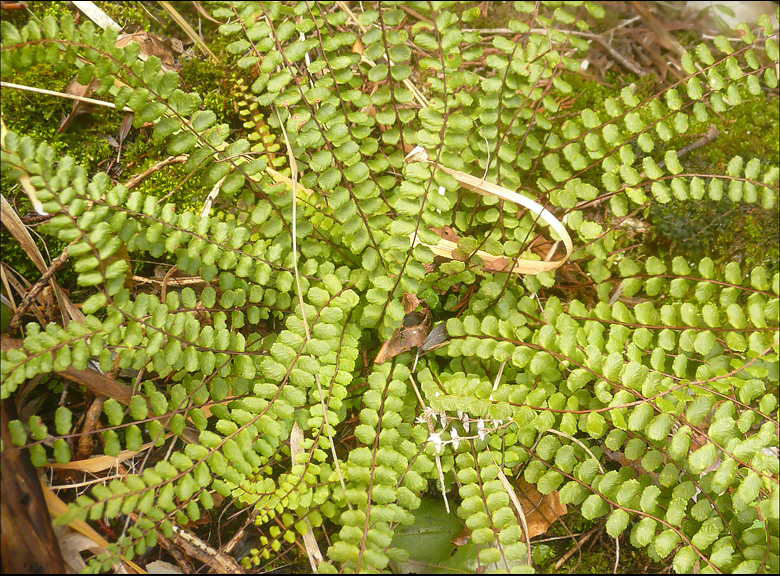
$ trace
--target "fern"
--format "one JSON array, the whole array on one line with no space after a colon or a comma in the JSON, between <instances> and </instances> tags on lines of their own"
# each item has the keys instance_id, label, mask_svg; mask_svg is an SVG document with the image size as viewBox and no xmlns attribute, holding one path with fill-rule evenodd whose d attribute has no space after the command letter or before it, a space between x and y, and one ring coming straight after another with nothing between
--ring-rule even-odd
<instances>
[{"instance_id":1,"label":"fern","mask_svg":"<svg viewBox=\"0 0 780 576\"><path fill-rule=\"evenodd\" d=\"M142 386L131 395L104 402L103 450L109 457L181 437L162 461L79 496L61 522L135 514L138 519L93 569L145 552L159 530L166 535L214 507L216 493L251 513L259 527L277 520L262 536L268 549L336 526L320 572L382 570L408 553L392 543L397 526L411 524L426 492L444 487L471 533L481 567L509 571L526 564L530 551L504 479L521 476L544 494L555 492L589 519L605 516L610 537L625 535L657 561L674 555L674 570L777 571L778 533L777 425L779 276L763 268L623 253L624 232L599 220L589 205L607 202L612 220L673 200L730 200L775 207L780 167L732 157L722 173L702 174L687 166L672 141L708 125L710 117L777 88L778 37L766 20L758 37L743 27L740 45L718 36L715 54L703 43L682 58L685 77L656 96L641 100L628 87L604 101L603 109L557 115L589 44L572 32L603 11L592 3L515 3L517 41L495 35L487 48L480 31L467 28L479 12L445 3L413 3L420 19L387 2L351 12L344 3L234 3L214 10L239 66L253 75L243 109L253 136L237 140L196 95L179 90L179 77L153 57L141 62L137 43L115 48L117 33L50 17L20 29L2 22L3 77L44 64L76 71L81 84L98 79L97 96L134 111L134 127L153 124L152 140L170 155L189 155L184 169L228 204L204 216L92 175L48 145L3 128L2 176L17 180L51 217L45 231L64 242L87 298L81 304L84 322L26 324L24 341L2 353L2 399L35 375L99 367L104 374L137 369ZM591 289L585 298L557 289L554 271L524 277L482 268L477 250L511 261L544 258L532 251L537 233L561 240L532 214L465 191L445 170L403 160L412 146L422 146L437 163L530 195L565 222L576 242L573 258ZM365 351L392 337L404 321L403 294L414 294L447 329L447 345L418 358L407 352L382 365L368 361ZM29 447L34 464L70 461L71 412L62 405L55 415L53 449L42 444L51 433L40 417L8 424L16 445ZM203 283L151 294L132 291L124 253L173 258L178 270ZM444 225L458 233L456 259L440 263L431 252ZM285 134L297 164L298 186L269 168L284 162ZM303 431L302 452L292 457L289 440L296 427ZM605 454L618 451L635 465L616 468ZM619 297L641 300L627 307Z\"/></svg>"}]
</instances>

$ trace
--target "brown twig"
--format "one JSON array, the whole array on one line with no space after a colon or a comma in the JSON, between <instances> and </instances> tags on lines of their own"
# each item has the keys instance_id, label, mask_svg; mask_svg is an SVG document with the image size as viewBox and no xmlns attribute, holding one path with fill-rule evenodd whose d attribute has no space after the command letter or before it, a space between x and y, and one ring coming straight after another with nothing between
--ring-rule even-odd
<instances>
[{"instance_id":1,"label":"brown twig","mask_svg":"<svg viewBox=\"0 0 780 576\"><path fill-rule=\"evenodd\" d=\"M194 567L173 542L158 533L157 536L157 541L165 550L169 552L184 571L185 574L192 574L196 573Z\"/></svg>"},{"instance_id":2,"label":"brown twig","mask_svg":"<svg viewBox=\"0 0 780 576\"><path fill-rule=\"evenodd\" d=\"M132 177L124 186L129 190L136 186L152 173L166 166L174 164L183 163L187 161L189 155L182 155L174 157L172 156L158 162L143 172Z\"/></svg>"},{"instance_id":3,"label":"brown twig","mask_svg":"<svg viewBox=\"0 0 780 576\"><path fill-rule=\"evenodd\" d=\"M83 425L81 429L82 435L79 437L77 447L77 455L79 461L87 459L92 454L94 446L94 438L93 434L99 425L99 419L101 415L106 398L102 396L96 396L86 413Z\"/></svg>"},{"instance_id":4,"label":"brown twig","mask_svg":"<svg viewBox=\"0 0 780 576\"><path fill-rule=\"evenodd\" d=\"M630 71L638 76L643 76L647 73L634 62L619 53L600 35L595 34L578 30L567 30L563 32L573 35L596 41L617 61ZM507 28L495 28L493 29L469 29L463 30L464 32L477 30L484 34L514 35L516 32ZM546 33L546 31L541 29L530 29L529 32L534 33Z\"/></svg>"},{"instance_id":5,"label":"brown twig","mask_svg":"<svg viewBox=\"0 0 780 576\"><path fill-rule=\"evenodd\" d=\"M678 159L690 152L701 147L714 140L719 136L720 132L714 125L710 125L709 130L699 138L690 144L680 149L677 155ZM574 206L574 209L578 210L583 208L596 206L609 198L615 194L624 191L628 186L624 184L618 192L607 194L593 200L587 201L583 201ZM642 179L646 178L646 174L643 170L638 176ZM662 160L658 164L659 168L663 168L666 162Z\"/></svg>"},{"instance_id":6,"label":"brown twig","mask_svg":"<svg viewBox=\"0 0 780 576\"><path fill-rule=\"evenodd\" d=\"M719 136L720 132L715 125L710 125L709 130L699 138L690 144L682 148L678 153L678 158L685 154L697 149L714 140Z\"/></svg>"},{"instance_id":7,"label":"brown twig","mask_svg":"<svg viewBox=\"0 0 780 576\"><path fill-rule=\"evenodd\" d=\"M404 5L398 6L404 11L416 18L427 23L434 24L432 20L424 16L412 9Z\"/></svg>"},{"instance_id":8,"label":"brown twig","mask_svg":"<svg viewBox=\"0 0 780 576\"><path fill-rule=\"evenodd\" d=\"M644 76L646 72L634 62L623 56L608 43L604 38L599 35L581 32L575 34L595 41L599 44L617 61L634 74L640 77Z\"/></svg>"},{"instance_id":9,"label":"brown twig","mask_svg":"<svg viewBox=\"0 0 780 576\"><path fill-rule=\"evenodd\" d=\"M177 270L176 264L170 268L170 269L166 274L162 282L160 299L164 302L166 299L167 286L170 280L173 276Z\"/></svg>"},{"instance_id":10,"label":"brown twig","mask_svg":"<svg viewBox=\"0 0 780 576\"><path fill-rule=\"evenodd\" d=\"M654 16L643 2L631 1L630 3L657 37L660 44L669 50L675 52L678 56L682 56L686 51L675 38L664 28L662 23Z\"/></svg>"},{"instance_id":11,"label":"brown twig","mask_svg":"<svg viewBox=\"0 0 780 576\"><path fill-rule=\"evenodd\" d=\"M244 571L233 558L214 549L209 546L198 537L186 531L174 526L175 538L171 541L178 546L188 555L207 565L218 573L233 574L241 574L245 573Z\"/></svg>"},{"instance_id":12,"label":"brown twig","mask_svg":"<svg viewBox=\"0 0 780 576\"><path fill-rule=\"evenodd\" d=\"M15 330L21 322L22 317L35 299L46 286L57 270L62 267L67 259L67 248L55 259L41 277L24 296L22 301L10 321L9 326Z\"/></svg>"},{"instance_id":13,"label":"brown twig","mask_svg":"<svg viewBox=\"0 0 780 576\"><path fill-rule=\"evenodd\" d=\"M565 562L573 556L576 552L580 550L583 544L595 533L600 529L598 528L594 528L579 539L575 545L562 557L556 562L555 567L556 570L559 570Z\"/></svg>"}]
</instances>

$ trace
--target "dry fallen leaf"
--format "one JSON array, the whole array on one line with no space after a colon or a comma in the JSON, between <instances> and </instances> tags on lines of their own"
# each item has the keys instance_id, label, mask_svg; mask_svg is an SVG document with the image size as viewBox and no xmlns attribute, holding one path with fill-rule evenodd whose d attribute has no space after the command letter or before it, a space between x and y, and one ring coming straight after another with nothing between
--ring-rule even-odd
<instances>
[{"instance_id":1,"label":"dry fallen leaf","mask_svg":"<svg viewBox=\"0 0 780 576\"><path fill-rule=\"evenodd\" d=\"M526 518L529 534L528 539L545 533L556 520L567 513L566 505L560 503L558 491L554 491L546 496L539 493L533 485L521 478L514 480L514 489ZM464 528L451 542L456 546L462 546L470 542L471 530Z\"/></svg>"},{"instance_id":2,"label":"dry fallen leaf","mask_svg":"<svg viewBox=\"0 0 780 576\"><path fill-rule=\"evenodd\" d=\"M567 513L566 505L560 502L558 491L554 491L546 496L539 493L533 485L521 478L514 481L517 496L525 513L530 538L545 533L549 527L560 517Z\"/></svg>"},{"instance_id":3,"label":"dry fallen leaf","mask_svg":"<svg viewBox=\"0 0 780 576\"><path fill-rule=\"evenodd\" d=\"M69 114L61 119L61 123L57 132L61 133L68 128L75 118L80 114L91 112L95 108L91 105L77 100L75 101ZM65 93L76 96L88 98L99 85L99 81L96 77L87 85L80 84L75 77L66 88Z\"/></svg>"},{"instance_id":4,"label":"dry fallen leaf","mask_svg":"<svg viewBox=\"0 0 780 576\"><path fill-rule=\"evenodd\" d=\"M74 531L67 527L58 526L54 528L57 533L59 546L64 560L72 573L80 573L87 566L81 555L82 552L87 551L91 552L96 556L106 552L106 548L97 544L91 539L84 535Z\"/></svg>"},{"instance_id":5,"label":"dry fallen leaf","mask_svg":"<svg viewBox=\"0 0 780 576\"><path fill-rule=\"evenodd\" d=\"M405 293L402 298L402 304L404 309L404 313L408 314L415 310L420 303L420 301L416 295L411 293Z\"/></svg>"},{"instance_id":6,"label":"dry fallen leaf","mask_svg":"<svg viewBox=\"0 0 780 576\"><path fill-rule=\"evenodd\" d=\"M485 269L496 271L505 271L517 274L537 274L543 271L551 271L557 269L569 259L573 250L572 240L564 225L551 213L539 203L516 192L463 172L445 167L430 159L428 153L424 148L418 146L406 155L404 161L408 163L421 162L433 165L437 169L451 175L461 186L481 195L500 198L528 209L545 222L562 240L566 253L561 259L550 261L541 261L517 259L512 263L509 259L492 255L484 251L477 251L475 255L483 261ZM456 258L457 243L441 237L437 245L427 245L436 255L451 259ZM413 246L422 243L415 231L409 235Z\"/></svg>"},{"instance_id":7,"label":"dry fallen leaf","mask_svg":"<svg viewBox=\"0 0 780 576\"><path fill-rule=\"evenodd\" d=\"M375 363L380 364L396 356L413 348L421 346L425 341L430 330L430 313L426 310L423 312L411 312L406 315L402 327L397 330L392 337L383 344L374 361Z\"/></svg>"},{"instance_id":8,"label":"dry fallen leaf","mask_svg":"<svg viewBox=\"0 0 780 576\"><path fill-rule=\"evenodd\" d=\"M145 31L141 30L130 34L122 34L115 43L116 47L125 47L129 42L134 41L140 45L142 55L149 56L155 56L160 59L163 69L168 70L177 70L174 57L172 51L174 47L171 39L166 39Z\"/></svg>"}]
</instances>

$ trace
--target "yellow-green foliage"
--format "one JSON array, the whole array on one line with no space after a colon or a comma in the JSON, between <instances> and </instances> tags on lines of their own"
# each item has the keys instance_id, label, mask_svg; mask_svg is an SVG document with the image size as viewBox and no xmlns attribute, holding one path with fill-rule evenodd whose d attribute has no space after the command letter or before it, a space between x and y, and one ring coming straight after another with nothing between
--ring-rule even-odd
<instances>
[{"instance_id":1,"label":"yellow-green foliage","mask_svg":"<svg viewBox=\"0 0 780 576\"><path fill-rule=\"evenodd\" d=\"M189 157L179 173L205 195L217 185L222 206L201 217L200 208L164 201L172 182L130 191L100 173L92 175L50 145L12 130L3 136L2 177L28 182L52 217L46 230L65 243L87 297L81 303L85 323L26 325L24 345L2 354L2 398L13 397L27 378L98 362L101 370L144 370L128 408L107 399L103 443L107 456L163 442L166 432L181 438L161 462L80 496L62 521L138 513L140 518L93 568L105 568L154 544L155 528L166 535L213 507L216 493L255 513L265 540L250 564L313 531L326 556L322 572L398 570L412 553L393 536L415 521L425 494L446 492L453 511L471 529L469 569L522 570L530 552L503 479L521 476L545 495L554 491L589 520L604 517L608 534L645 550L652 560L672 559L674 570L778 571L778 465L775 424L778 401L778 299L780 276L762 267L628 252L620 219L669 202L735 202L775 209L780 169L775 160L732 153L707 173L692 170L678 153L683 134L751 101L776 106L777 34L765 20L756 36L744 30L739 43L720 37L682 57L685 79L653 98L626 88L572 114L561 114L559 100L575 90L562 73L578 71L589 44L565 31L583 25L578 9L599 18L604 10L590 3L514 3L508 26L521 40L494 35L488 45L471 25L480 10L447 3L414 3L423 20L387 3L353 5L354 19L335 4L237 2L214 10L237 66L253 78L243 106L255 120L261 115L282 158L286 133L298 169L297 197L268 171L269 152L253 153L251 138L241 138L155 58L140 62L136 45L114 48L116 33L49 17L22 29L2 23L2 70L25 72L45 63L75 70L78 52L90 62L77 71L81 80L99 79L98 96L134 110L134 125L152 124L150 151ZM534 216L464 190L444 171L404 160L405 152L417 144L448 168L465 171L534 197L564 221L576 243L571 270L580 292L550 272L524 277L482 269L477 249L507 258L541 259L530 247L539 227ZM377 347L403 326L405 293L416 295L446 329L446 345L419 357L407 351L380 365L371 361ZM69 460L70 409L61 405L45 431L37 420L9 424L15 445L29 445L34 463ZM166 258L201 284L146 293L130 291L124 249L135 259ZM443 225L459 234L457 260L441 262L430 249ZM633 465L618 467L606 452L619 452ZM52 451L42 442L56 432ZM120 74L130 87L113 87Z\"/></svg>"}]
</instances>

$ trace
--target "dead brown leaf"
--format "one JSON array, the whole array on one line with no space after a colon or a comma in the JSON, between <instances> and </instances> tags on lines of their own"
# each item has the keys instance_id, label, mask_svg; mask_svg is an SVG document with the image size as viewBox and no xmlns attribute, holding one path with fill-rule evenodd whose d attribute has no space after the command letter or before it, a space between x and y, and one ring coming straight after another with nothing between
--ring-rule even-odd
<instances>
[{"instance_id":1,"label":"dead brown leaf","mask_svg":"<svg viewBox=\"0 0 780 576\"><path fill-rule=\"evenodd\" d=\"M430 330L430 312L426 309L422 312L411 312L406 315L402 327L397 330L392 337L383 344L374 361L376 364L380 364L396 356L413 348L422 346L426 339Z\"/></svg>"},{"instance_id":2,"label":"dead brown leaf","mask_svg":"<svg viewBox=\"0 0 780 576\"><path fill-rule=\"evenodd\" d=\"M533 485L521 478L514 481L516 493L525 514L530 538L543 534L560 517L567 513L566 505L560 502L558 491L554 491L546 496L539 493Z\"/></svg>"},{"instance_id":3,"label":"dead brown leaf","mask_svg":"<svg viewBox=\"0 0 780 576\"><path fill-rule=\"evenodd\" d=\"M402 304L404 308L404 313L408 314L415 310L420 303L420 301L416 295L411 293L405 293L402 298Z\"/></svg>"},{"instance_id":4,"label":"dead brown leaf","mask_svg":"<svg viewBox=\"0 0 780 576\"><path fill-rule=\"evenodd\" d=\"M449 226L446 225L440 228L431 228L431 230L435 232L442 238L451 242L457 243L460 239L459 235Z\"/></svg>"},{"instance_id":5,"label":"dead brown leaf","mask_svg":"<svg viewBox=\"0 0 780 576\"><path fill-rule=\"evenodd\" d=\"M162 38L142 30L129 34L121 34L115 43L115 47L124 47L133 40L140 45L140 51L143 57L155 56L160 59L163 69L178 71L173 51L182 52L181 42L176 39ZM84 97L89 97L99 85L99 81L96 77L86 86L77 82L75 77L66 88L65 93L75 96ZM70 126L76 116L80 114L91 112L94 108L89 104L75 100L70 114L62 119L57 133L63 132ZM132 124L132 113L128 113L125 117L120 128L120 136L119 140L120 146ZM122 85L115 82L118 88Z\"/></svg>"},{"instance_id":6,"label":"dead brown leaf","mask_svg":"<svg viewBox=\"0 0 780 576\"><path fill-rule=\"evenodd\" d=\"M546 496L539 493L533 485L521 478L514 481L514 489L526 519L529 539L545 533L556 520L567 513L566 505L561 504L558 492L554 491ZM463 546L470 541L471 529L465 528L451 541L456 546Z\"/></svg>"},{"instance_id":7,"label":"dead brown leaf","mask_svg":"<svg viewBox=\"0 0 780 576\"><path fill-rule=\"evenodd\" d=\"M155 56L160 59L163 69L170 70L177 70L173 53L174 46L173 39L166 39L145 31L140 30L133 33L120 35L115 44L116 47L123 47L132 41L136 42L140 45L141 53L147 56ZM178 45L182 44L179 41Z\"/></svg>"},{"instance_id":8,"label":"dead brown leaf","mask_svg":"<svg viewBox=\"0 0 780 576\"><path fill-rule=\"evenodd\" d=\"M88 524L85 521L75 518L66 525L71 529L82 534L91 540L103 549L109 548L109 543ZM43 495L50 515L54 519L64 514L68 511L68 507L47 485L42 485ZM121 557L128 572L132 570L133 573L144 574L143 570L135 564Z\"/></svg>"},{"instance_id":9,"label":"dead brown leaf","mask_svg":"<svg viewBox=\"0 0 780 576\"><path fill-rule=\"evenodd\" d=\"M2 467L0 498L0 541L2 552L2 568L4 573L65 573L65 567L46 506L40 481L35 468L30 461L29 451L25 448L14 448L7 423L18 418L13 399L5 399L0 404L2 425L0 431L5 448L0 456Z\"/></svg>"},{"instance_id":10,"label":"dead brown leaf","mask_svg":"<svg viewBox=\"0 0 780 576\"><path fill-rule=\"evenodd\" d=\"M77 100L75 101L69 114L61 119L61 123L57 133L60 133L67 129L78 114L89 113L95 108L91 105ZM99 80L95 78L87 85L80 84L75 77L66 88L65 93L75 96L84 97L89 97L99 84Z\"/></svg>"}]
</instances>

